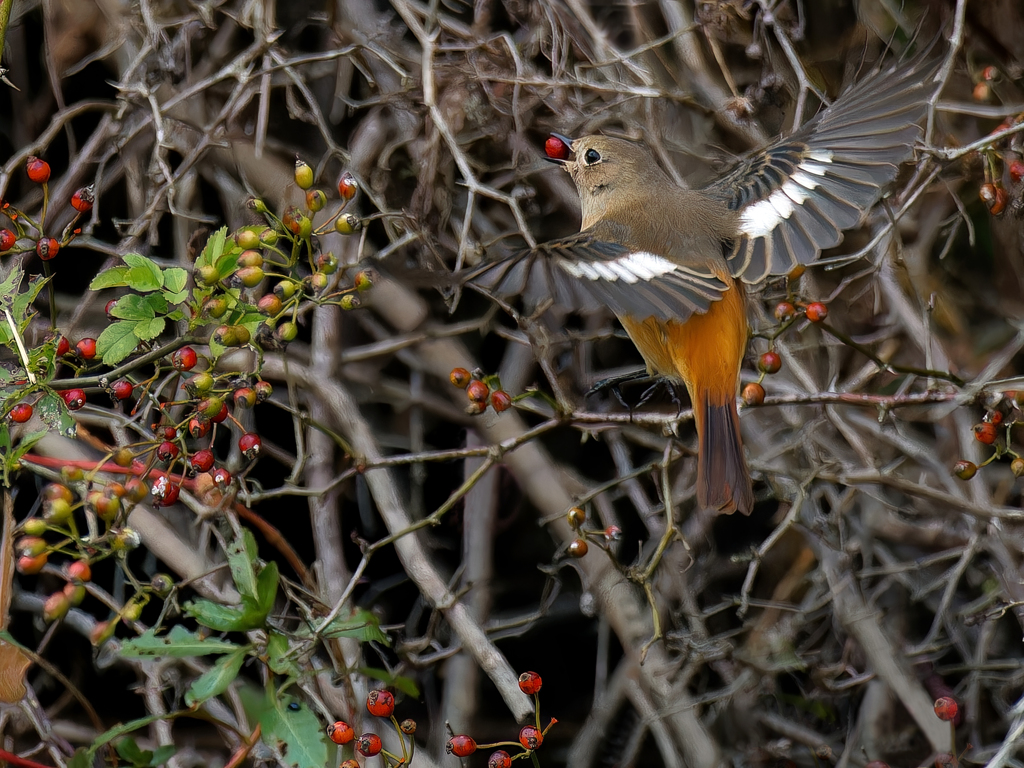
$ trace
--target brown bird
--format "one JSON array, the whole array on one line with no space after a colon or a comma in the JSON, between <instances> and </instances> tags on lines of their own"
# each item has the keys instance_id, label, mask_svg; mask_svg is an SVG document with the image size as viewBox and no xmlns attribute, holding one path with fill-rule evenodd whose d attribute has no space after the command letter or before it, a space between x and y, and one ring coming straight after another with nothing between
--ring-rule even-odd
<instances>
[{"instance_id":1,"label":"brown bird","mask_svg":"<svg viewBox=\"0 0 1024 768\"><path fill-rule=\"evenodd\" d=\"M868 75L792 135L756 153L701 189L682 189L659 166L646 146L615 138L594 135L572 140L554 133L545 146L550 159L560 163L578 187L582 209L581 232L482 266L468 275L469 284L504 299L529 289L543 292L564 307L584 312L606 307L616 315L645 360L649 373L685 383L692 402L699 448L696 494L700 507L749 514L755 502L741 440L735 397L748 334L744 284L755 284L815 260L822 250L839 245L843 231L858 224L912 153L934 82L936 63L923 58Z\"/></svg>"}]
</instances>

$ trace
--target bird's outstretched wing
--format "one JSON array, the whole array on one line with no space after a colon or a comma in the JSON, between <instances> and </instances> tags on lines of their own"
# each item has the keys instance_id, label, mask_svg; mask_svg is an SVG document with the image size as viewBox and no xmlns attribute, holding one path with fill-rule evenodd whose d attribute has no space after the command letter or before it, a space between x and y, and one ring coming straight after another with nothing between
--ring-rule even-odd
<instances>
[{"instance_id":1,"label":"bird's outstretched wing","mask_svg":"<svg viewBox=\"0 0 1024 768\"><path fill-rule=\"evenodd\" d=\"M752 284L774 275L788 274L795 266L813 261L823 250L840 244L843 230L856 226L866 211L881 197L884 187L896 177L899 164L908 160L921 133L919 121L924 117L929 97L933 94L938 61L926 54L917 59L874 72L854 85L799 131L754 154L704 188L705 193L723 201L740 215L739 233L728 259L732 275Z\"/></svg>"},{"instance_id":2,"label":"bird's outstretched wing","mask_svg":"<svg viewBox=\"0 0 1024 768\"><path fill-rule=\"evenodd\" d=\"M683 266L663 255L637 249L624 244L628 239L615 230L615 225L601 222L573 236L548 242L476 268L463 279L468 286L504 299L523 293L549 297L559 306L575 311L590 312L605 308L620 316L648 317L684 321L693 314L707 312L712 302L719 300L728 286L713 273Z\"/></svg>"}]
</instances>

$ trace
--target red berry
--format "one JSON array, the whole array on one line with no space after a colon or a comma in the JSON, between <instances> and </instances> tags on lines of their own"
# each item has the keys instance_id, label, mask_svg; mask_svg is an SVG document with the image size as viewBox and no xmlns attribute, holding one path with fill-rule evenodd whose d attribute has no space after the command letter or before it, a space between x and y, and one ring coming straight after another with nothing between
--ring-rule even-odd
<instances>
[{"instance_id":1,"label":"red berry","mask_svg":"<svg viewBox=\"0 0 1024 768\"><path fill-rule=\"evenodd\" d=\"M497 750L489 756L487 764L488 768L511 768L512 763L510 755L503 750Z\"/></svg>"},{"instance_id":2,"label":"red berry","mask_svg":"<svg viewBox=\"0 0 1024 768\"><path fill-rule=\"evenodd\" d=\"M347 744L355 738L354 731L350 725L340 720L327 726L327 734L331 741L339 745Z\"/></svg>"},{"instance_id":3,"label":"red berry","mask_svg":"<svg viewBox=\"0 0 1024 768\"><path fill-rule=\"evenodd\" d=\"M67 614L70 607L70 601L66 595L62 591L53 593L44 601L43 610L43 615L44 621L51 622L61 619Z\"/></svg>"},{"instance_id":4,"label":"red berry","mask_svg":"<svg viewBox=\"0 0 1024 768\"><path fill-rule=\"evenodd\" d=\"M796 310L793 304L787 301L783 301L776 306L774 312L775 319L782 321L787 320L795 316Z\"/></svg>"},{"instance_id":5,"label":"red berry","mask_svg":"<svg viewBox=\"0 0 1024 768\"><path fill-rule=\"evenodd\" d=\"M82 338L76 345L76 349L79 356L85 360L91 360L95 358L96 354L96 339L92 338Z\"/></svg>"},{"instance_id":6,"label":"red berry","mask_svg":"<svg viewBox=\"0 0 1024 768\"><path fill-rule=\"evenodd\" d=\"M50 168L47 162L33 155L27 157L26 170L29 179L35 183L41 184L47 182L50 177Z\"/></svg>"},{"instance_id":7,"label":"red berry","mask_svg":"<svg viewBox=\"0 0 1024 768\"><path fill-rule=\"evenodd\" d=\"M74 193L71 199L71 204L74 209L81 213L89 212L92 208L95 200L93 184L79 189Z\"/></svg>"},{"instance_id":8,"label":"red berry","mask_svg":"<svg viewBox=\"0 0 1024 768\"><path fill-rule=\"evenodd\" d=\"M1019 184L1024 177L1024 163L1020 160L1013 160L1009 166L1009 174L1011 179L1014 184Z\"/></svg>"},{"instance_id":9,"label":"red berry","mask_svg":"<svg viewBox=\"0 0 1024 768\"><path fill-rule=\"evenodd\" d=\"M393 714L395 706L394 696L386 690L373 690L369 692L366 702L367 710L373 715L377 717L389 717Z\"/></svg>"},{"instance_id":10,"label":"red berry","mask_svg":"<svg viewBox=\"0 0 1024 768\"><path fill-rule=\"evenodd\" d=\"M214 461L214 455L210 449L202 449L195 452L189 459L189 468L195 473L207 472L213 467Z\"/></svg>"},{"instance_id":11,"label":"red berry","mask_svg":"<svg viewBox=\"0 0 1024 768\"><path fill-rule=\"evenodd\" d=\"M991 214L995 215L999 215L1004 211L1009 198L1008 194L1004 188L999 184L988 182L979 187L979 196L986 206Z\"/></svg>"},{"instance_id":12,"label":"red berry","mask_svg":"<svg viewBox=\"0 0 1024 768\"><path fill-rule=\"evenodd\" d=\"M0 229L0 252L7 251L14 247L17 238L14 232L8 229Z\"/></svg>"},{"instance_id":13,"label":"red berry","mask_svg":"<svg viewBox=\"0 0 1024 768\"><path fill-rule=\"evenodd\" d=\"M252 408L257 402L257 393L250 387L239 387L233 394L233 400L236 408Z\"/></svg>"},{"instance_id":14,"label":"red berry","mask_svg":"<svg viewBox=\"0 0 1024 768\"><path fill-rule=\"evenodd\" d=\"M827 318L828 312L827 306L819 302L814 302L806 306L805 315L810 322L817 323L821 322Z\"/></svg>"},{"instance_id":15,"label":"red berry","mask_svg":"<svg viewBox=\"0 0 1024 768\"><path fill-rule=\"evenodd\" d=\"M610 525L605 529L604 534L605 539L610 542L619 540L622 536L622 532L620 527L616 525Z\"/></svg>"},{"instance_id":16,"label":"red berry","mask_svg":"<svg viewBox=\"0 0 1024 768\"><path fill-rule=\"evenodd\" d=\"M577 538L571 542L568 548L568 555L575 558L583 558L587 553L589 548L587 542L581 538Z\"/></svg>"},{"instance_id":17,"label":"red berry","mask_svg":"<svg viewBox=\"0 0 1024 768\"><path fill-rule=\"evenodd\" d=\"M77 560L70 563L67 569L68 577L73 580L83 582L87 582L91 580L91 569L88 561L82 560Z\"/></svg>"},{"instance_id":18,"label":"red berry","mask_svg":"<svg viewBox=\"0 0 1024 768\"><path fill-rule=\"evenodd\" d=\"M973 462L966 460L959 460L954 464L953 473L959 478L966 481L974 477L977 472L978 468Z\"/></svg>"},{"instance_id":19,"label":"red berry","mask_svg":"<svg viewBox=\"0 0 1024 768\"><path fill-rule=\"evenodd\" d=\"M490 397L490 402L494 410L499 413L508 410L512 405L512 399L510 395L503 390L495 390Z\"/></svg>"},{"instance_id":20,"label":"red berry","mask_svg":"<svg viewBox=\"0 0 1024 768\"><path fill-rule=\"evenodd\" d=\"M543 735L539 729L531 725L527 725L522 728L519 735L519 741L526 749L531 750L537 749L543 742Z\"/></svg>"},{"instance_id":21,"label":"red berry","mask_svg":"<svg viewBox=\"0 0 1024 768\"><path fill-rule=\"evenodd\" d=\"M38 574L46 564L49 556L45 552L35 556L24 555L19 557L17 561L16 566L18 572L27 575Z\"/></svg>"},{"instance_id":22,"label":"red berry","mask_svg":"<svg viewBox=\"0 0 1024 768\"><path fill-rule=\"evenodd\" d=\"M172 354L171 361L172 366L177 370L182 371L190 371L198 363L198 356L194 349L187 346L177 350Z\"/></svg>"},{"instance_id":23,"label":"red berry","mask_svg":"<svg viewBox=\"0 0 1024 768\"><path fill-rule=\"evenodd\" d=\"M259 435L254 433L244 433L238 441L239 449L248 461L253 461L258 457L261 451L262 441Z\"/></svg>"},{"instance_id":24,"label":"red berry","mask_svg":"<svg viewBox=\"0 0 1024 768\"><path fill-rule=\"evenodd\" d=\"M765 392L764 388L760 383L752 382L744 386L742 393L742 400L747 405L759 405L763 403L765 398Z\"/></svg>"},{"instance_id":25,"label":"red berry","mask_svg":"<svg viewBox=\"0 0 1024 768\"><path fill-rule=\"evenodd\" d=\"M972 93L974 99L981 102L988 101L991 95L991 88L987 82L980 82L974 86Z\"/></svg>"},{"instance_id":26,"label":"red berry","mask_svg":"<svg viewBox=\"0 0 1024 768\"><path fill-rule=\"evenodd\" d=\"M164 441L157 447L157 458L161 461L169 461L177 457L179 450L178 446L174 443L169 441Z\"/></svg>"},{"instance_id":27,"label":"red berry","mask_svg":"<svg viewBox=\"0 0 1024 768\"><path fill-rule=\"evenodd\" d=\"M52 483L45 486L43 490L43 498L47 501L51 501L62 500L70 504L74 499L72 492L67 486L59 483Z\"/></svg>"},{"instance_id":28,"label":"red berry","mask_svg":"<svg viewBox=\"0 0 1024 768\"><path fill-rule=\"evenodd\" d=\"M382 749L382 743L380 737L373 733L365 733L356 740L356 750L362 755L366 757L377 755Z\"/></svg>"},{"instance_id":29,"label":"red berry","mask_svg":"<svg viewBox=\"0 0 1024 768\"><path fill-rule=\"evenodd\" d=\"M343 200L348 201L354 197L358 190L358 183L350 172L346 171L341 177L338 183L338 188L339 194Z\"/></svg>"},{"instance_id":30,"label":"red berry","mask_svg":"<svg viewBox=\"0 0 1024 768\"><path fill-rule=\"evenodd\" d=\"M178 437L177 429L173 426L166 426L161 428L160 432L165 440L174 440Z\"/></svg>"},{"instance_id":31,"label":"red berry","mask_svg":"<svg viewBox=\"0 0 1024 768\"><path fill-rule=\"evenodd\" d=\"M536 694L541 690L542 684L542 677L537 673L532 671L528 671L521 674L518 679L518 684L522 692L528 695L532 695Z\"/></svg>"},{"instance_id":32,"label":"red berry","mask_svg":"<svg viewBox=\"0 0 1024 768\"><path fill-rule=\"evenodd\" d=\"M58 337L56 347L56 353L57 357L61 357L69 353L70 349L70 341L64 336L62 335Z\"/></svg>"},{"instance_id":33,"label":"red berry","mask_svg":"<svg viewBox=\"0 0 1024 768\"><path fill-rule=\"evenodd\" d=\"M489 388L483 381L477 380L472 380L467 387L467 394L468 398L471 402L483 404L487 401L489 394Z\"/></svg>"},{"instance_id":34,"label":"red berry","mask_svg":"<svg viewBox=\"0 0 1024 768\"><path fill-rule=\"evenodd\" d=\"M212 423L209 419L200 415L190 417L187 428L189 435L196 440L206 436L210 431Z\"/></svg>"},{"instance_id":35,"label":"red berry","mask_svg":"<svg viewBox=\"0 0 1024 768\"><path fill-rule=\"evenodd\" d=\"M268 382L260 379L254 386L254 390L256 394L257 403L262 403L268 400L271 396L273 392L273 386Z\"/></svg>"},{"instance_id":36,"label":"red berry","mask_svg":"<svg viewBox=\"0 0 1024 768\"><path fill-rule=\"evenodd\" d=\"M121 401L128 399L133 394L134 388L131 382L126 379L119 379L112 383L110 387L110 392L115 399Z\"/></svg>"},{"instance_id":37,"label":"red berry","mask_svg":"<svg viewBox=\"0 0 1024 768\"><path fill-rule=\"evenodd\" d=\"M472 379L469 371L464 368L458 367L453 369L450 374L450 380L453 385L460 388L465 389Z\"/></svg>"},{"instance_id":38,"label":"red berry","mask_svg":"<svg viewBox=\"0 0 1024 768\"><path fill-rule=\"evenodd\" d=\"M232 476L225 468L218 468L213 471L212 476L214 482L217 486L224 487L228 486L232 481Z\"/></svg>"},{"instance_id":39,"label":"red berry","mask_svg":"<svg viewBox=\"0 0 1024 768\"><path fill-rule=\"evenodd\" d=\"M997 429L995 424L987 422L982 422L975 425L973 428L975 439L984 444L989 445L993 444L997 438Z\"/></svg>"},{"instance_id":40,"label":"red berry","mask_svg":"<svg viewBox=\"0 0 1024 768\"><path fill-rule=\"evenodd\" d=\"M952 697L945 696L938 699L934 702L934 710L936 715L940 720L947 721L952 721L957 717L958 709L958 704Z\"/></svg>"},{"instance_id":41,"label":"red berry","mask_svg":"<svg viewBox=\"0 0 1024 768\"><path fill-rule=\"evenodd\" d=\"M212 423L222 423L226 419L229 414L228 408L226 403L222 403L219 411L210 419Z\"/></svg>"},{"instance_id":42,"label":"red berry","mask_svg":"<svg viewBox=\"0 0 1024 768\"><path fill-rule=\"evenodd\" d=\"M58 241L53 238L41 238L36 245L36 250L37 254L41 260L46 261L53 259L58 254L60 247Z\"/></svg>"},{"instance_id":43,"label":"red berry","mask_svg":"<svg viewBox=\"0 0 1024 768\"><path fill-rule=\"evenodd\" d=\"M360 768L358 761L354 759L347 759L340 764L339 768Z\"/></svg>"},{"instance_id":44,"label":"red berry","mask_svg":"<svg viewBox=\"0 0 1024 768\"><path fill-rule=\"evenodd\" d=\"M460 734L452 737L446 744L446 753L452 755L459 757L466 757L474 753L477 748L475 741L469 735Z\"/></svg>"},{"instance_id":45,"label":"red berry","mask_svg":"<svg viewBox=\"0 0 1024 768\"><path fill-rule=\"evenodd\" d=\"M981 78L985 81L990 81L994 80L998 73L997 67L989 65L984 67L981 73Z\"/></svg>"},{"instance_id":46,"label":"red berry","mask_svg":"<svg viewBox=\"0 0 1024 768\"><path fill-rule=\"evenodd\" d=\"M86 401L86 396L83 389L75 389L65 390L60 393L70 411L78 410L82 408Z\"/></svg>"},{"instance_id":47,"label":"red berry","mask_svg":"<svg viewBox=\"0 0 1024 768\"><path fill-rule=\"evenodd\" d=\"M768 374L773 374L778 372L781 368L782 363L781 358L775 351L769 351L762 354L758 361L758 369L762 372Z\"/></svg>"},{"instance_id":48,"label":"red berry","mask_svg":"<svg viewBox=\"0 0 1024 768\"><path fill-rule=\"evenodd\" d=\"M33 416L33 405L26 403L19 403L12 408L9 414L11 421L15 423L25 423Z\"/></svg>"},{"instance_id":49,"label":"red berry","mask_svg":"<svg viewBox=\"0 0 1024 768\"><path fill-rule=\"evenodd\" d=\"M544 146L547 157L558 160L566 160L571 153L571 147L561 138L555 135L550 135L545 142Z\"/></svg>"}]
</instances>

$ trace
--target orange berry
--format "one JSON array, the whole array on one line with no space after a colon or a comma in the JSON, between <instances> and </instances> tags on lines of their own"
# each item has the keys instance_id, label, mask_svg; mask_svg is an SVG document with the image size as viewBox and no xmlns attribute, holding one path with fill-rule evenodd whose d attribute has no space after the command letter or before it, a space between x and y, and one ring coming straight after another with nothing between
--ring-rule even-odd
<instances>
[{"instance_id":1,"label":"orange berry","mask_svg":"<svg viewBox=\"0 0 1024 768\"><path fill-rule=\"evenodd\" d=\"M347 744L355 738L354 731L350 725L340 720L327 726L327 734L331 741L336 744L341 745Z\"/></svg>"},{"instance_id":2,"label":"orange berry","mask_svg":"<svg viewBox=\"0 0 1024 768\"><path fill-rule=\"evenodd\" d=\"M742 393L742 400L747 405L759 405L763 403L765 398L765 391L763 386L756 382L751 382L744 386Z\"/></svg>"},{"instance_id":3,"label":"orange berry","mask_svg":"<svg viewBox=\"0 0 1024 768\"><path fill-rule=\"evenodd\" d=\"M27 157L26 166L26 171L29 179L35 183L41 184L47 182L50 177L50 168L47 162L33 155Z\"/></svg>"},{"instance_id":4,"label":"orange berry","mask_svg":"<svg viewBox=\"0 0 1024 768\"><path fill-rule=\"evenodd\" d=\"M531 750L537 749L543 742L543 735L539 729L531 725L527 725L522 728L519 735L519 741L526 749Z\"/></svg>"},{"instance_id":5,"label":"orange berry","mask_svg":"<svg viewBox=\"0 0 1024 768\"><path fill-rule=\"evenodd\" d=\"M953 467L953 474L959 478L966 481L974 477L978 469L977 465L970 461L966 460L958 460Z\"/></svg>"},{"instance_id":6,"label":"orange berry","mask_svg":"<svg viewBox=\"0 0 1024 768\"><path fill-rule=\"evenodd\" d=\"M806 306L805 315L810 322L817 323L821 322L827 318L828 310L825 304L818 302L814 302Z\"/></svg>"},{"instance_id":7,"label":"orange berry","mask_svg":"<svg viewBox=\"0 0 1024 768\"><path fill-rule=\"evenodd\" d=\"M973 428L975 439L984 444L989 445L993 444L997 438L997 430L995 424L987 422L982 422L975 425Z\"/></svg>"},{"instance_id":8,"label":"orange berry","mask_svg":"<svg viewBox=\"0 0 1024 768\"><path fill-rule=\"evenodd\" d=\"M568 555L575 558L583 558L587 553L589 548L587 542L581 538L577 538L571 542L568 548Z\"/></svg>"},{"instance_id":9,"label":"orange berry","mask_svg":"<svg viewBox=\"0 0 1024 768\"><path fill-rule=\"evenodd\" d=\"M510 395L503 390L495 390L490 397L490 402L494 410L499 413L508 410L512 405L512 399Z\"/></svg>"},{"instance_id":10,"label":"orange berry","mask_svg":"<svg viewBox=\"0 0 1024 768\"><path fill-rule=\"evenodd\" d=\"M489 395L489 388L483 381L477 380L472 380L467 386L467 395L470 401L474 403L485 404Z\"/></svg>"},{"instance_id":11,"label":"orange berry","mask_svg":"<svg viewBox=\"0 0 1024 768\"><path fill-rule=\"evenodd\" d=\"M450 372L450 380L453 385L460 388L465 389L472 379L470 372L466 368L456 367Z\"/></svg>"},{"instance_id":12,"label":"orange berry","mask_svg":"<svg viewBox=\"0 0 1024 768\"><path fill-rule=\"evenodd\" d=\"M518 679L518 684L522 692L528 695L532 695L536 694L541 690L542 684L542 677L537 673L532 671L528 671L521 674Z\"/></svg>"},{"instance_id":13,"label":"orange berry","mask_svg":"<svg viewBox=\"0 0 1024 768\"><path fill-rule=\"evenodd\" d=\"M477 748L475 741L468 735L461 734L452 737L446 744L446 753L459 757L467 757L475 752Z\"/></svg>"},{"instance_id":14,"label":"orange berry","mask_svg":"<svg viewBox=\"0 0 1024 768\"><path fill-rule=\"evenodd\" d=\"M938 698L934 703L934 710L936 715L939 719L947 722L956 718L958 711L958 704L954 699L948 696Z\"/></svg>"},{"instance_id":15,"label":"orange berry","mask_svg":"<svg viewBox=\"0 0 1024 768\"><path fill-rule=\"evenodd\" d=\"M394 696L389 692L385 690L374 690L369 692L366 702L367 710L373 715L379 717L389 717L393 714L395 706Z\"/></svg>"}]
</instances>

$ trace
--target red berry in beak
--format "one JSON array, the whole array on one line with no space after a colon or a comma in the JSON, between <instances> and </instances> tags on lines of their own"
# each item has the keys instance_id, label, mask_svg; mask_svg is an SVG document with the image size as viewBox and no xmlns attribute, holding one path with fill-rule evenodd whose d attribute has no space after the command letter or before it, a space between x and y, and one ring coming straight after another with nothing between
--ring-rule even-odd
<instances>
[{"instance_id":1,"label":"red berry in beak","mask_svg":"<svg viewBox=\"0 0 1024 768\"><path fill-rule=\"evenodd\" d=\"M567 160L571 152L571 145L562 137L553 134L548 137L545 143L545 151L547 156L552 159L563 161Z\"/></svg>"}]
</instances>

